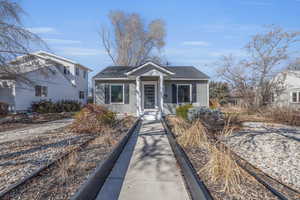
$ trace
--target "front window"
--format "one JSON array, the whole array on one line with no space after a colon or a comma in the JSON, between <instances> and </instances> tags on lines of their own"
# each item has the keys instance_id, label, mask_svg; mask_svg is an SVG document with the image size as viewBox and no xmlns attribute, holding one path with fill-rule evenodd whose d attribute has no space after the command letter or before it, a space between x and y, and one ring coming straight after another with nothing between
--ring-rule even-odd
<instances>
[{"instance_id":1,"label":"front window","mask_svg":"<svg viewBox=\"0 0 300 200\"><path fill-rule=\"evenodd\" d=\"M42 86L39 85L35 86L35 96L40 97L47 97L47 87L46 86Z\"/></svg>"},{"instance_id":2,"label":"front window","mask_svg":"<svg viewBox=\"0 0 300 200\"><path fill-rule=\"evenodd\" d=\"M84 99L84 91L79 91L79 99Z\"/></svg>"},{"instance_id":3,"label":"front window","mask_svg":"<svg viewBox=\"0 0 300 200\"><path fill-rule=\"evenodd\" d=\"M77 66L75 70L76 71L76 75L79 76L79 68Z\"/></svg>"},{"instance_id":4,"label":"front window","mask_svg":"<svg viewBox=\"0 0 300 200\"><path fill-rule=\"evenodd\" d=\"M124 98L124 94L123 85L110 85L111 89L110 87L111 96L110 94L111 98L111 103L123 103Z\"/></svg>"},{"instance_id":5,"label":"front window","mask_svg":"<svg viewBox=\"0 0 300 200\"><path fill-rule=\"evenodd\" d=\"M180 103L191 103L191 86L188 84L178 84L177 87L177 102Z\"/></svg>"}]
</instances>

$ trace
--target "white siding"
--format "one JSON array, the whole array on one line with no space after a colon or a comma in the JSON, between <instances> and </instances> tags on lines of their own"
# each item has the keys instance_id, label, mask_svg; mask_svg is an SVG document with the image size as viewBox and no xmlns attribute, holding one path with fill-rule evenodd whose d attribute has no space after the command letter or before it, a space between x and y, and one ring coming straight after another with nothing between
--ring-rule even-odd
<instances>
[{"instance_id":1,"label":"white siding","mask_svg":"<svg viewBox=\"0 0 300 200\"><path fill-rule=\"evenodd\" d=\"M79 101L85 104L87 99L86 95L84 100L79 100L79 91L81 90L85 91L85 88L87 91L87 84L81 83L75 86L55 67L50 68L55 71L55 75L50 72L45 75L42 72L42 70L33 71L26 74L28 79L34 81L34 85L26 85L23 83L18 82L16 85L16 92L15 105L17 111L21 110L25 110L29 109L33 101L48 100L56 101L65 100L74 100ZM47 97L35 97L35 85L48 86L48 93Z\"/></svg>"}]
</instances>

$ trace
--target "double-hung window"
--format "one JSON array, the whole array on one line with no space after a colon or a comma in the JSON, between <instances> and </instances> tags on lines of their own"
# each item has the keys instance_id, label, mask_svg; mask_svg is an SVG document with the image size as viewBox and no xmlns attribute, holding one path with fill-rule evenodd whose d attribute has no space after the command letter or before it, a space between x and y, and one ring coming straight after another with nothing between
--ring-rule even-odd
<instances>
[{"instance_id":1,"label":"double-hung window","mask_svg":"<svg viewBox=\"0 0 300 200\"><path fill-rule=\"evenodd\" d=\"M83 78L86 78L87 72L85 71L83 71Z\"/></svg>"},{"instance_id":2,"label":"double-hung window","mask_svg":"<svg viewBox=\"0 0 300 200\"><path fill-rule=\"evenodd\" d=\"M79 91L79 99L84 99L85 98L84 95L84 91Z\"/></svg>"},{"instance_id":3,"label":"double-hung window","mask_svg":"<svg viewBox=\"0 0 300 200\"><path fill-rule=\"evenodd\" d=\"M292 92L291 95L291 102L294 103L300 103L300 91L294 91L296 92Z\"/></svg>"},{"instance_id":4,"label":"double-hung window","mask_svg":"<svg viewBox=\"0 0 300 200\"><path fill-rule=\"evenodd\" d=\"M189 84L177 84L177 103L191 103L191 85Z\"/></svg>"},{"instance_id":5,"label":"double-hung window","mask_svg":"<svg viewBox=\"0 0 300 200\"><path fill-rule=\"evenodd\" d=\"M80 72L79 73L79 68L77 66L75 69L76 76L79 76Z\"/></svg>"},{"instance_id":6,"label":"double-hung window","mask_svg":"<svg viewBox=\"0 0 300 200\"><path fill-rule=\"evenodd\" d=\"M124 103L124 85L122 84L111 84L110 87L110 99L111 97L110 102L113 103Z\"/></svg>"},{"instance_id":7,"label":"double-hung window","mask_svg":"<svg viewBox=\"0 0 300 200\"><path fill-rule=\"evenodd\" d=\"M47 97L48 90L46 86L44 86L36 85L35 88L35 96L40 97Z\"/></svg>"}]
</instances>

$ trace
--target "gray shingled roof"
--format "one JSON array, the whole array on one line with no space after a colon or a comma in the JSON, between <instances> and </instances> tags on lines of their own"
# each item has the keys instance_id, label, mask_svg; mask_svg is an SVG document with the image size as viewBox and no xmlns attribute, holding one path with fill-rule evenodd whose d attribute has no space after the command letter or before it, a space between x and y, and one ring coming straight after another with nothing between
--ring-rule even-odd
<instances>
[{"instance_id":1,"label":"gray shingled roof","mask_svg":"<svg viewBox=\"0 0 300 200\"><path fill-rule=\"evenodd\" d=\"M170 77L172 78L178 78L197 79L209 79L209 76L208 76L199 70L192 66L166 66L168 67L163 67L166 69L176 74ZM94 78L125 78L128 76L124 73L126 73L132 70L137 67L121 66L111 66L107 67L96 75L95 74Z\"/></svg>"}]
</instances>

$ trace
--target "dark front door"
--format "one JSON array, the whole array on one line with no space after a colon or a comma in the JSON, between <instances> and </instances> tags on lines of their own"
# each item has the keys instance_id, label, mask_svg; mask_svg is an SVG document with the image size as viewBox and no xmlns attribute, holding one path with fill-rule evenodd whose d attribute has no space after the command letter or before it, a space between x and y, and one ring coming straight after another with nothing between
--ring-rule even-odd
<instances>
[{"instance_id":1,"label":"dark front door","mask_svg":"<svg viewBox=\"0 0 300 200\"><path fill-rule=\"evenodd\" d=\"M155 84L144 84L144 109L154 109L155 107L155 99L156 97Z\"/></svg>"}]
</instances>

